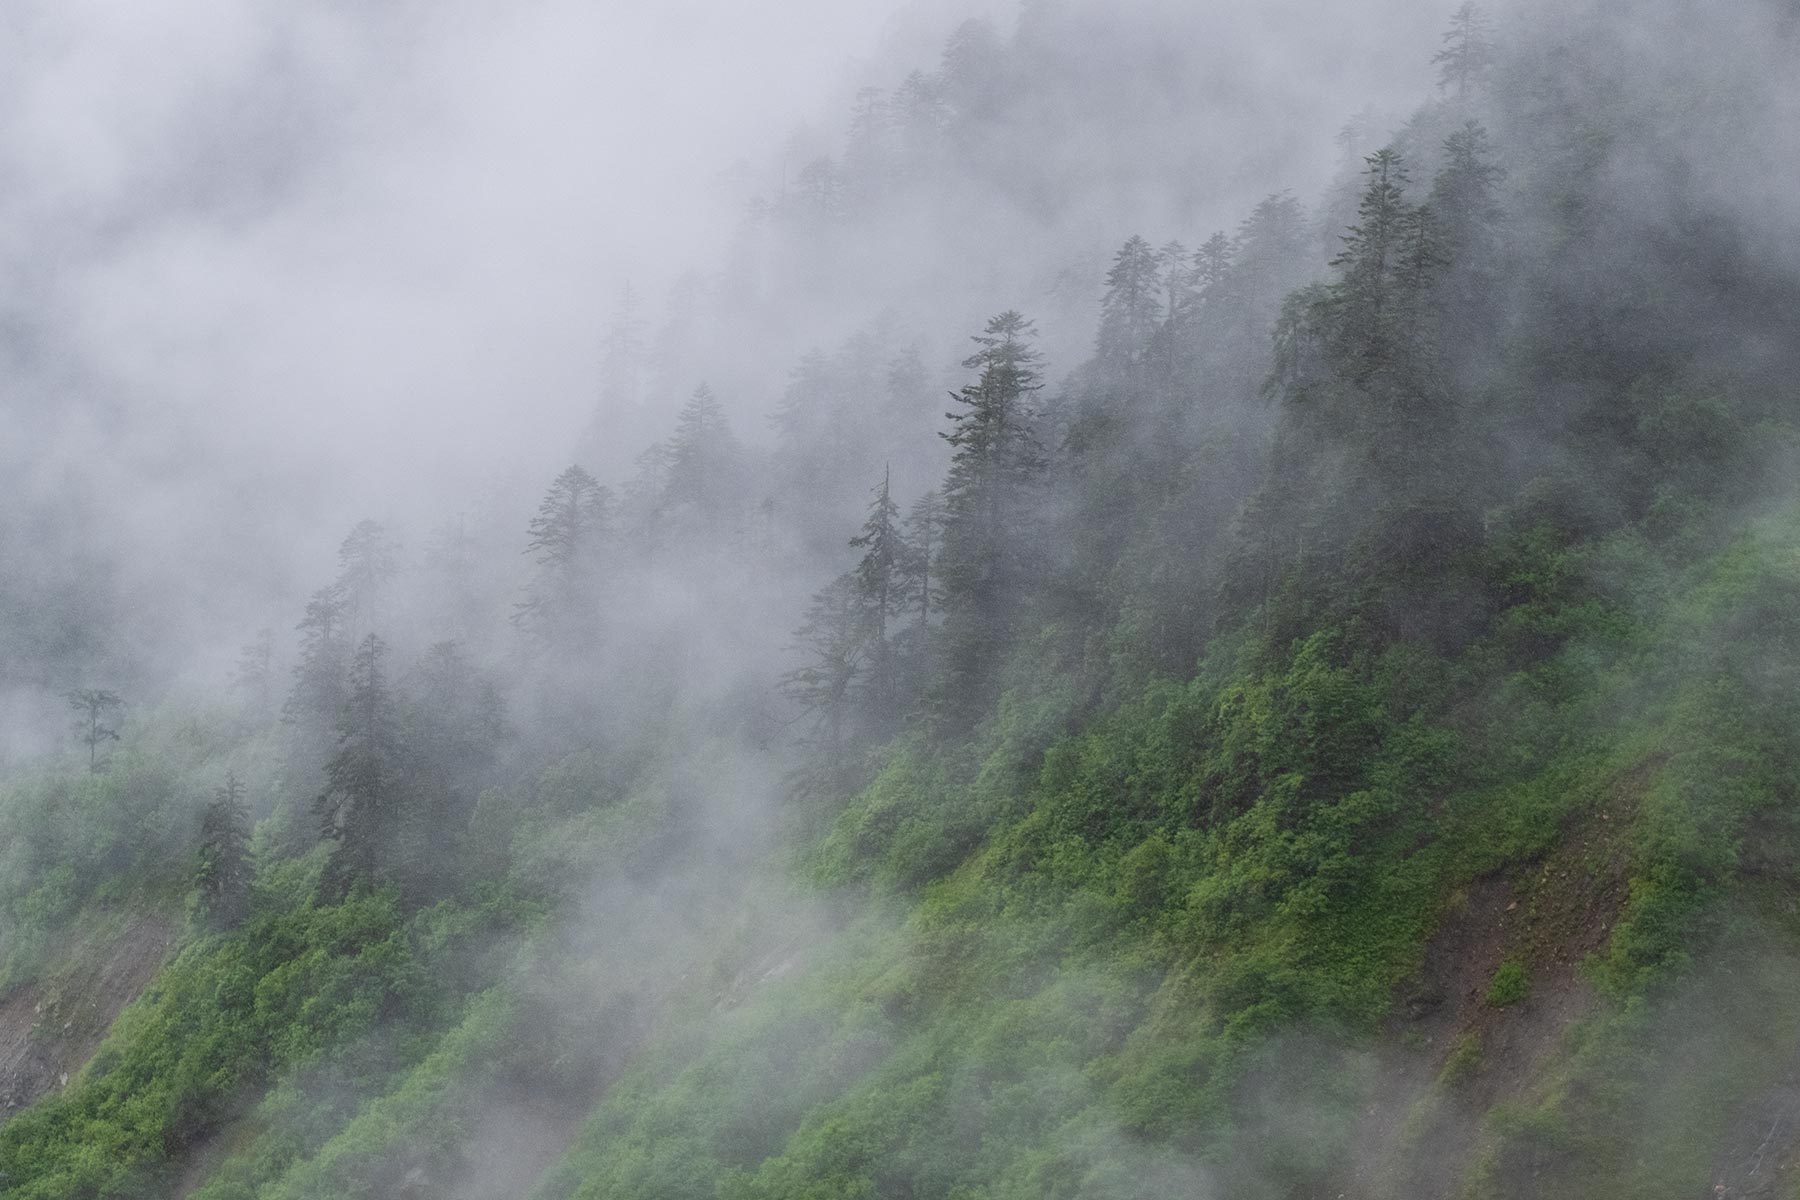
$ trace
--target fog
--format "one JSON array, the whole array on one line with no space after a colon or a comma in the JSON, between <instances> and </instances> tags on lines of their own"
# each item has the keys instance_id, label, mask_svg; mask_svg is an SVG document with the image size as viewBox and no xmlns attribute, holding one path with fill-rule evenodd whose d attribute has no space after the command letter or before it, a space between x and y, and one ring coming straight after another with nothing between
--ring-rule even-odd
<instances>
[{"instance_id":1,"label":"fog","mask_svg":"<svg viewBox=\"0 0 1800 1200\"><path fill-rule=\"evenodd\" d=\"M307 0L278 9L184 0L143 10L105 0L18 0L0 28L0 767L117 774L145 845L188 856L205 784L244 777L260 863L286 887L307 862L320 905L386 884L413 910L509 888L546 907L482 948L484 983L524 998L501 1078L473 1073L472 1144L543 1143L428 1177L460 1194L518 1194L574 1140L579 1118L675 1011L688 1038L741 1037L760 989L824 960L953 958L905 907L1048 784L1047 748L1137 688L1186 683L1220 640L1299 644L1344 591L1357 629L1452 661L1501 609L1454 551L1502 541L1559 503L1581 529L1631 511L1651 526L1682 461L1658 438L1735 445L1794 396L1800 176L1785 144L1800 113L1791 4L1643 0L1626 22L1597 5L1496 4L1494 94L1461 95L1437 77L1446 12L1388 1L1238 5L1147 0L803 0L782 4ZM1451 132L1478 118L1492 129L1498 217L1459 247L1481 266L1435 294L1443 331L1383 342L1379 301L1365 359L1344 352L1365 155L1397 145L1411 164L1408 204L1432 192ZM1436 1069L1349 1048L1305 1024L1273 1042L1243 1090L1245 1139L1287 1154L1357 1104L1397 1111L1438 1093ZM938 516L879 559L927 491L958 488L959 416L991 376L1025 367L1019 457L982 478L1014 520L974 570ZM1198 1194L1288 1177L1150 1138L1101 1083L1048 1064L1039 1083L1073 1110L1107 1110L1084 1151ZM359 803L350 751L386 740L418 813L377 869L339 862ZM1055 944L1018 954L1005 986L1044 986L1043 1021L1070 1021L1114 980ZM1789 453L1773 438L1704 499L1731 529L1788 492ZM66 694L79 687L124 695L119 745L70 740ZM872 973L845 1010L896 1043L918 997ZM1737 388L1752 398L1723 433L1704 404L1618 416L1619 398ZM1133 300L1158 328L1135 333L1116 277L1136 234L1165 294ZM364 1099L342 1064L296 1086L323 1109ZM1641 560L1565 567L1600 594L1629 587ZM1011 309L1036 322L1018 359L988 321ZM385 1016L367 1044L392 1057L419 1032ZM1234 258L1206 286L1195 252L1216 233ZM416 1172L455 1155L419 1142L387 1166ZM1466 1151L1485 1105L1439 1117ZM270 630L260 683L244 686L243 648ZM985 1063L948 1054L945 1070L978 1092ZM1229 904L1195 885L1184 922ZM1382 444L1386 402L1419 422ZM780 1058L815 1049L777 1023ZM1620 713L1650 703L1621 686Z\"/></svg>"},{"instance_id":2,"label":"fog","mask_svg":"<svg viewBox=\"0 0 1800 1200\"><path fill-rule=\"evenodd\" d=\"M433 525L498 497L518 513L596 419L604 330L629 282L652 328L677 277L714 275L750 198L776 198L802 166L796 146L835 150L855 89L931 68L947 31L972 14L1012 22L1007 6L789 4L766 12L725 4L629 5L303 4L274 13L196 2L137 12L110 3L16 5L4 24L5 102L0 107L0 238L7 276L7 471L23 504L7 516L21 545L57 541L132 598L116 615L146 683L219 667L216 633L232 643L310 590L349 523L373 515L419 541ZM1397 108L1420 89L1433 32L1413 21L1399 42L1360 10L1298 20L1306 5L1172 15L1139 3L1108 9L1100 57L1070 64L1097 84L1148 54L1179 74L1144 130L1121 140L1100 106L1076 139L1046 150L1067 162L1060 213L1027 213L976 192L862 241L850 290L764 289L754 324L724 314L715 321L712 371L742 435L757 442L794 358L890 310L925 336L932 370L953 376L961 337L1003 306L1039 308L1063 370L1086 350L1100 257L1142 221L1193 240L1234 224L1257 196L1285 188L1311 194L1336 162L1329 131L1364 104ZM631 413L584 455L602 476L618 476L674 414ZM993 258L969 275L967 254L987 241ZM1193 40L1179 56L1165 43L1171 26ZM50 683L39 666L14 662L12 671Z\"/></svg>"}]
</instances>

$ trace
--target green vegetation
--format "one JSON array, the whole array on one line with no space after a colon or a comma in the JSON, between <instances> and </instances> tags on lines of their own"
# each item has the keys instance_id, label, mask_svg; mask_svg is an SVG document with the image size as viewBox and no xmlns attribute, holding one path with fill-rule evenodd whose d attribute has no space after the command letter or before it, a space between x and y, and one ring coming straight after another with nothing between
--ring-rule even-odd
<instances>
[{"instance_id":1,"label":"green vegetation","mask_svg":"<svg viewBox=\"0 0 1800 1200\"><path fill-rule=\"evenodd\" d=\"M1486 1001L1491 1007L1502 1008L1522 1003L1530 995L1530 982L1525 966L1516 960L1507 960L1495 972L1486 994Z\"/></svg>"},{"instance_id":2,"label":"green vegetation","mask_svg":"<svg viewBox=\"0 0 1800 1200\"><path fill-rule=\"evenodd\" d=\"M1577 19L1553 46L1502 46L1471 4L1444 39L1440 95L1342 176L1318 215L1337 238L1324 254L1297 199L1277 194L1198 250L1131 237L1106 273L1093 356L1053 386L1031 320L1010 309L982 325L943 429L933 488L907 498L861 447L909 427L893 410L925 393L919 361L871 333L794 368L767 456L737 440L718 395L702 384L617 493L577 465L560 472L520 532L531 565L519 586L489 587L458 525L410 572L381 524L358 523L300 617L291 692L275 721L266 636L245 652L243 709L136 711L115 731L113 693L87 690L82 751L0 783L0 1002L53 994L82 928L121 910L190 915L172 955L71 1080L0 1124L0 1185L23 1200L188 1194L199 1200L455 1195L475 1185L546 1200L980 1200L1342 1196L1694 1196L1766 1118L1800 1055L1800 504L1783 473L1800 438L1789 282L1749 276L1739 248L1640 224L1619 179L1676 175L1646 115L1701 85L1650 78L1554 103L1541 64L1585 81L1632 49ZM945 156L1057 110L1043 32L1008 43L965 26L940 73ZM878 189L825 161L802 171L784 228L834 237L876 218ZM1712 309L1744 314L1742 362L1718 352L1693 324ZM794 638L785 658L764 646L772 596ZM628 302L609 348L609 376L634 346ZM525 1125L546 1145L509 1152Z\"/></svg>"}]
</instances>

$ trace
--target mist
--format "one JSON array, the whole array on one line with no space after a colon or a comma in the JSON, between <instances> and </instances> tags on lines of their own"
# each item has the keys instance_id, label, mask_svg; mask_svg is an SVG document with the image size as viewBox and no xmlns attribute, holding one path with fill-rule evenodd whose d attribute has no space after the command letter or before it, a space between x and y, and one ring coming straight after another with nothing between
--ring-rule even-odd
<instances>
[{"instance_id":1,"label":"mist","mask_svg":"<svg viewBox=\"0 0 1800 1200\"><path fill-rule=\"evenodd\" d=\"M146 12L25 0L0 22L0 475L0 1015L0 1165L45 1198L79 1186L212 1200L345 1194L775 1196L1521 1195L1608 1178L1750 1190L1764 1155L1800 1148L1787 1094L1800 1017L1754 1033L1738 1003L1704 1036L1680 1032L1733 971L1774 992L1792 969L1791 662L1800 269L1792 3L1448 6L945 0L857 4L306 3L276 12L196 0ZM57 1140L116 1146L106 1182Z\"/></svg>"}]
</instances>

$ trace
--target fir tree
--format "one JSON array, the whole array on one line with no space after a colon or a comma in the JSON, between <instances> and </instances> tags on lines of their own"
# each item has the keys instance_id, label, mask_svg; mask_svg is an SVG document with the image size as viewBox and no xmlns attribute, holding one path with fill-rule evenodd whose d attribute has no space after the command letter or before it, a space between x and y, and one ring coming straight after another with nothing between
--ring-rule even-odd
<instances>
[{"instance_id":1,"label":"fir tree","mask_svg":"<svg viewBox=\"0 0 1800 1200\"><path fill-rule=\"evenodd\" d=\"M267 714L271 698L271 673L274 648L274 632L266 628L259 631L256 638L242 648L232 679L232 687L244 693L251 711L260 717Z\"/></svg>"},{"instance_id":2,"label":"fir tree","mask_svg":"<svg viewBox=\"0 0 1800 1200\"><path fill-rule=\"evenodd\" d=\"M336 587L327 587L315 593L308 601L303 618L296 628L301 636L298 659L294 668L294 683L283 709L283 719L306 732L332 729L339 716L344 697L344 665L347 654L343 603Z\"/></svg>"},{"instance_id":3,"label":"fir tree","mask_svg":"<svg viewBox=\"0 0 1800 1200\"><path fill-rule=\"evenodd\" d=\"M611 531L612 509L611 492L578 465L571 465L559 474L548 489L528 527L529 538L525 552L534 558L538 570L526 599L515 607L514 623L544 639L559 640L590 629L599 616L597 594L600 550Z\"/></svg>"},{"instance_id":4,"label":"fir tree","mask_svg":"<svg viewBox=\"0 0 1800 1200\"><path fill-rule=\"evenodd\" d=\"M1196 299L1203 303L1209 302L1223 286L1233 263L1234 251L1232 240L1224 232L1216 232L1194 252L1190 273L1191 286Z\"/></svg>"},{"instance_id":5,"label":"fir tree","mask_svg":"<svg viewBox=\"0 0 1800 1200\"><path fill-rule=\"evenodd\" d=\"M899 509L891 497L891 472L886 469L860 534L848 543L865 553L852 574L871 621L870 640L873 650L873 678L870 689L878 713L889 714L896 699L888 628L902 607L901 575L907 551L900 528Z\"/></svg>"},{"instance_id":6,"label":"fir tree","mask_svg":"<svg viewBox=\"0 0 1800 1200\"><path fill-rule=\"evenodd\" d=\"M943 680L947 707L967 712L978 702L999 649L1010 639L1013 609L1022 598L1035 554L1025 527L1034 498L1032 492L1046 465L1036 436L1033 397L1040 387L1032 323L1013 310L994 317L975 340L981 348L963 363L980 375L953 397L964 407L947 415L955 427L942 435L954 449L944 489L944 518L940 573L953 645L946 659L956 677Z\"/></svg>"},{"instance_id":7,"label":"fir tree","mask_svg":"<svg viewBox=\"0 0 1800 1200\"><path fill-rule=\"evenodd\" d=\"M335 843L322 883L326 896L340 899L358 881L380 881L388 865L400 823L401 789L398 746L394 716L381 662L386 647L380 638L371 633L360 643L350 662L347 697L339 727L338 749L326 766L326 787L314 803L321 838Z\"/></svg>"},{"instance_id":8,"label":"fir tree","mask_svg":"<svg viewBox=\"0 0 1800 1200\"><path fill-rule=\"evenodd\" d=\"M871 636L869 611L855 576L846 573L814 595L801 626L794 632L795 649L803 655L803 663L782 676L780 690L803 709L803 713L813 719L813 737L835 766L840 766L847 726Z\"/></svg>"},{"instance_id":9,"label":"fir tree","mask_svg":"<svg viewBox=\"0 0 1800 1200\"><path fill-rule=\"evenodd\" d=\"M1486 80L1496 60L1496 48L1491 37L1491 25L1485 13L1472 2L1465 2L1452 17L1450 27L1442 37L1443 47L1433 58L1433 63L1440 66L1439 87L1445 91L1454 90L1459 102L1466 102L1472 90Z\"/></svg>"},{"instance_id":10,"label":"fir tree","mask_svg":"<svg viewBox=\"0 0 1800 1200\"><path fill-rule=\"evenodd\" d=\"M893 129L893 113L887 99L879 89L865 86L857 92L853 105L846 142L843 173L845 192L852 208L863 211L878 201L886 190L893 168L892 133Z\"/></svg>"},{"instance_id":11,"label":"fir tree","mask_svg":"<svg viewBox=\"0 0 1800 1200\"><path fill-rule=\"evenodd\" d=\"M1165 323L1172 323L1193 300L1195 279L1189 252L1185 244L1178 240L1170 240L1157 251L1156 267L1163 286L1164 299L1162 315Z\"/></svg>"},{"instance_id":12,"label":"fir tree","mask_svg":"<svg viewBox=\"0 0 1800 1200\"><path fill-rule=\"evenodd\" d=\"M459 645L451 640L432 644L407 677L400 720L407 792L416 811L409 813L400 828L399 860L412 891L423 896L440 893L463 847L463 835L507 733L504 707L497 687L471 664Z\"/></svg>"},{"instance_id":13,"label":"fir tree","mask_svg":"<svg viewBox=\"0 0 1800 1200\"><path fill-rule=\"evenodd\" d=\"M195 880L199 913L205 923L215 931L236 928L249 914L251 867L248 850L250 826L243 785L234 773L229 773L223 785L216 789L203 814Z\"/></svg>"},{"instance_id":14,"label":"fir tree","mask_svg":"<svg viewBox=\"0 0 1800 1200\"><path fill-rule=\"evenodd\" d=\"M580 465L571 465L563 470L552 483L528 527L527 553L533 556L539 566L556 574L566 576L578 572L597 541L608 532L611 513L611 493Z\"/></svg>"},{"instance_id":15,"label":"fir tree","mask_svg":"<svg viewBox=\"0 0 1800 1200\"><path fill-rule=\"evenodd\" d=\"M353 641L362 633L372 631L378 621L380 604L387 587L400 571L399 548L389 537L381 524L368 518L357 523L340 545L338 553L338 574L331 588L339 601L348 641Z\"/></svg>"},{"instance_id":16,"label":"fir tree","mask_svg":"<svg viewBox=\"0 0 1800 1200\"><path fill-rule=\"evenodd\" d=\"M1396 289L1400 281L1402 256L1409 230L1416 232L1417 220L1404 195L1408 178L1403 159L1391 148L1384 148L1366 159L1365 188L1358 210L1358 221L1342 238L1343 248L1330 264L1341 272L1330 290L1329 311L1333 344L1351 377L1360 383L1396 365Z\"/></svg>"},{"instance_id":17,"label":"fir tree","mask_svg":"<svg viewBox=\"0 0 1800 1200\"><path fill-rule=\"evenodd\" d=\"M65 698L76 715L74 726L76 739L88 748L90 773L98 773L98 749L102 744L121 740L117 724L124 702L116 693L101 689L78 689L68 692Z\"/></svg>"},{"instance_id":18,"label":"fir tree","mask_svg":"<svg viewBox=\"0 0 1800 1200\"><path fill-rule=\"evenodd\" d=\"M725 416L723 407L709 386L701 384L683 407L669 442L665 502L670 509L686 509L704 519L721 517L738 498L741 449Z\"/></svg>"},{"instance_id":19,"label":"fir tree","mask_svg":"<svg viewBox=\"0 0 1800 1200\"><path fill-rule=\"evenodd\" d=\"M1494 162L1494 149L1485 128L1471 120L1446 140L1444 165L1433 183L1430 202L1445 269L1436 291L1444 344L1458 361L1469 362L1479 346L1489 342L1499 303L1501 263L1498 248L1499 231L1503 216L1496 194L1505 172Z\"/></svg>"},{"instance_id":20,"label":"fir tree","mask_svg":"<svg viewBox=\"0 0 1800 1200\"><path fill-rule=\"evenodd\" d=\"M905 529L905 549L901 575L909 607L915 608L920 641L924 640L929 631L937 594L933 567L940 550L945 513L940 494L934 490L925 493L915 501L908 513Z\"/></svg>"},{"instance_id":21,"label":"fir tree","mask_svg":"<svg viewBox=\"0 0 1800 1200\"><path fill-rule=\"evenodd\" d=\"M1134 235L1119 250L1106 277L1106 292L1102 302L1102 313L1095 355L1102 364L1118 371L1141 363L1162 318L1162 275L1158 254L1144 238Z\"/></svg>"}]
</instances>

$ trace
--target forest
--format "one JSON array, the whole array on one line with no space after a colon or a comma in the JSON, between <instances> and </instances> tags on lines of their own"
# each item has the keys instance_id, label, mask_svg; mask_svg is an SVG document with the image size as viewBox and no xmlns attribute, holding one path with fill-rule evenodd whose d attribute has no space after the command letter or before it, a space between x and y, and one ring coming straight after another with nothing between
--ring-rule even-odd
<instances>
[{"instance_id":1,"label":"forest","mask_svg":"<svg viewBox=\"0 0 1800 1200\"><path fill-rule=\"evenodd\" d=\"M0 531L0 1192L16 1199L1313 1200L1800 1196L1800 159L1800 6L1789 0L1508 1L1320 15L1319 46L1273 34L1306 5L1233 18L1220 6L1032 0L979 14L922 5L816 96L830 116L750 145L712 184L724 215L705 230L632 233L654 264L571 293L558 271L596 275L557 198L504 231L485 156L446 172L473 200L400 188L410 155L374 175L412 231L323 202L350 169L312 143L343 120L471 138L416 79L336 104L304 78L327 25L281 26L247 67L269 90L206 118L229 170L172 143L6 203L0 469L12 484ZM265 297L257 264L316 259L396 290ZM458 37L409 7L354 16L372 22L373 56ZM36 72L80 40L48 17L6 34L0 50ZM492 263L534 236L551 243L522 292ZM582 111L559 111L552 161L589 153ZM310 395L317 359L367 379L342 395ZM19 174L23 122L0 121L0 175ZM525 364L533 349L580 323L565 365ZM452 321L447 289L467 286L494 305ZM592 32L550 5L544 37ZM13 107L73 103L45 82Z\"/></svg>"}]
</instances>

